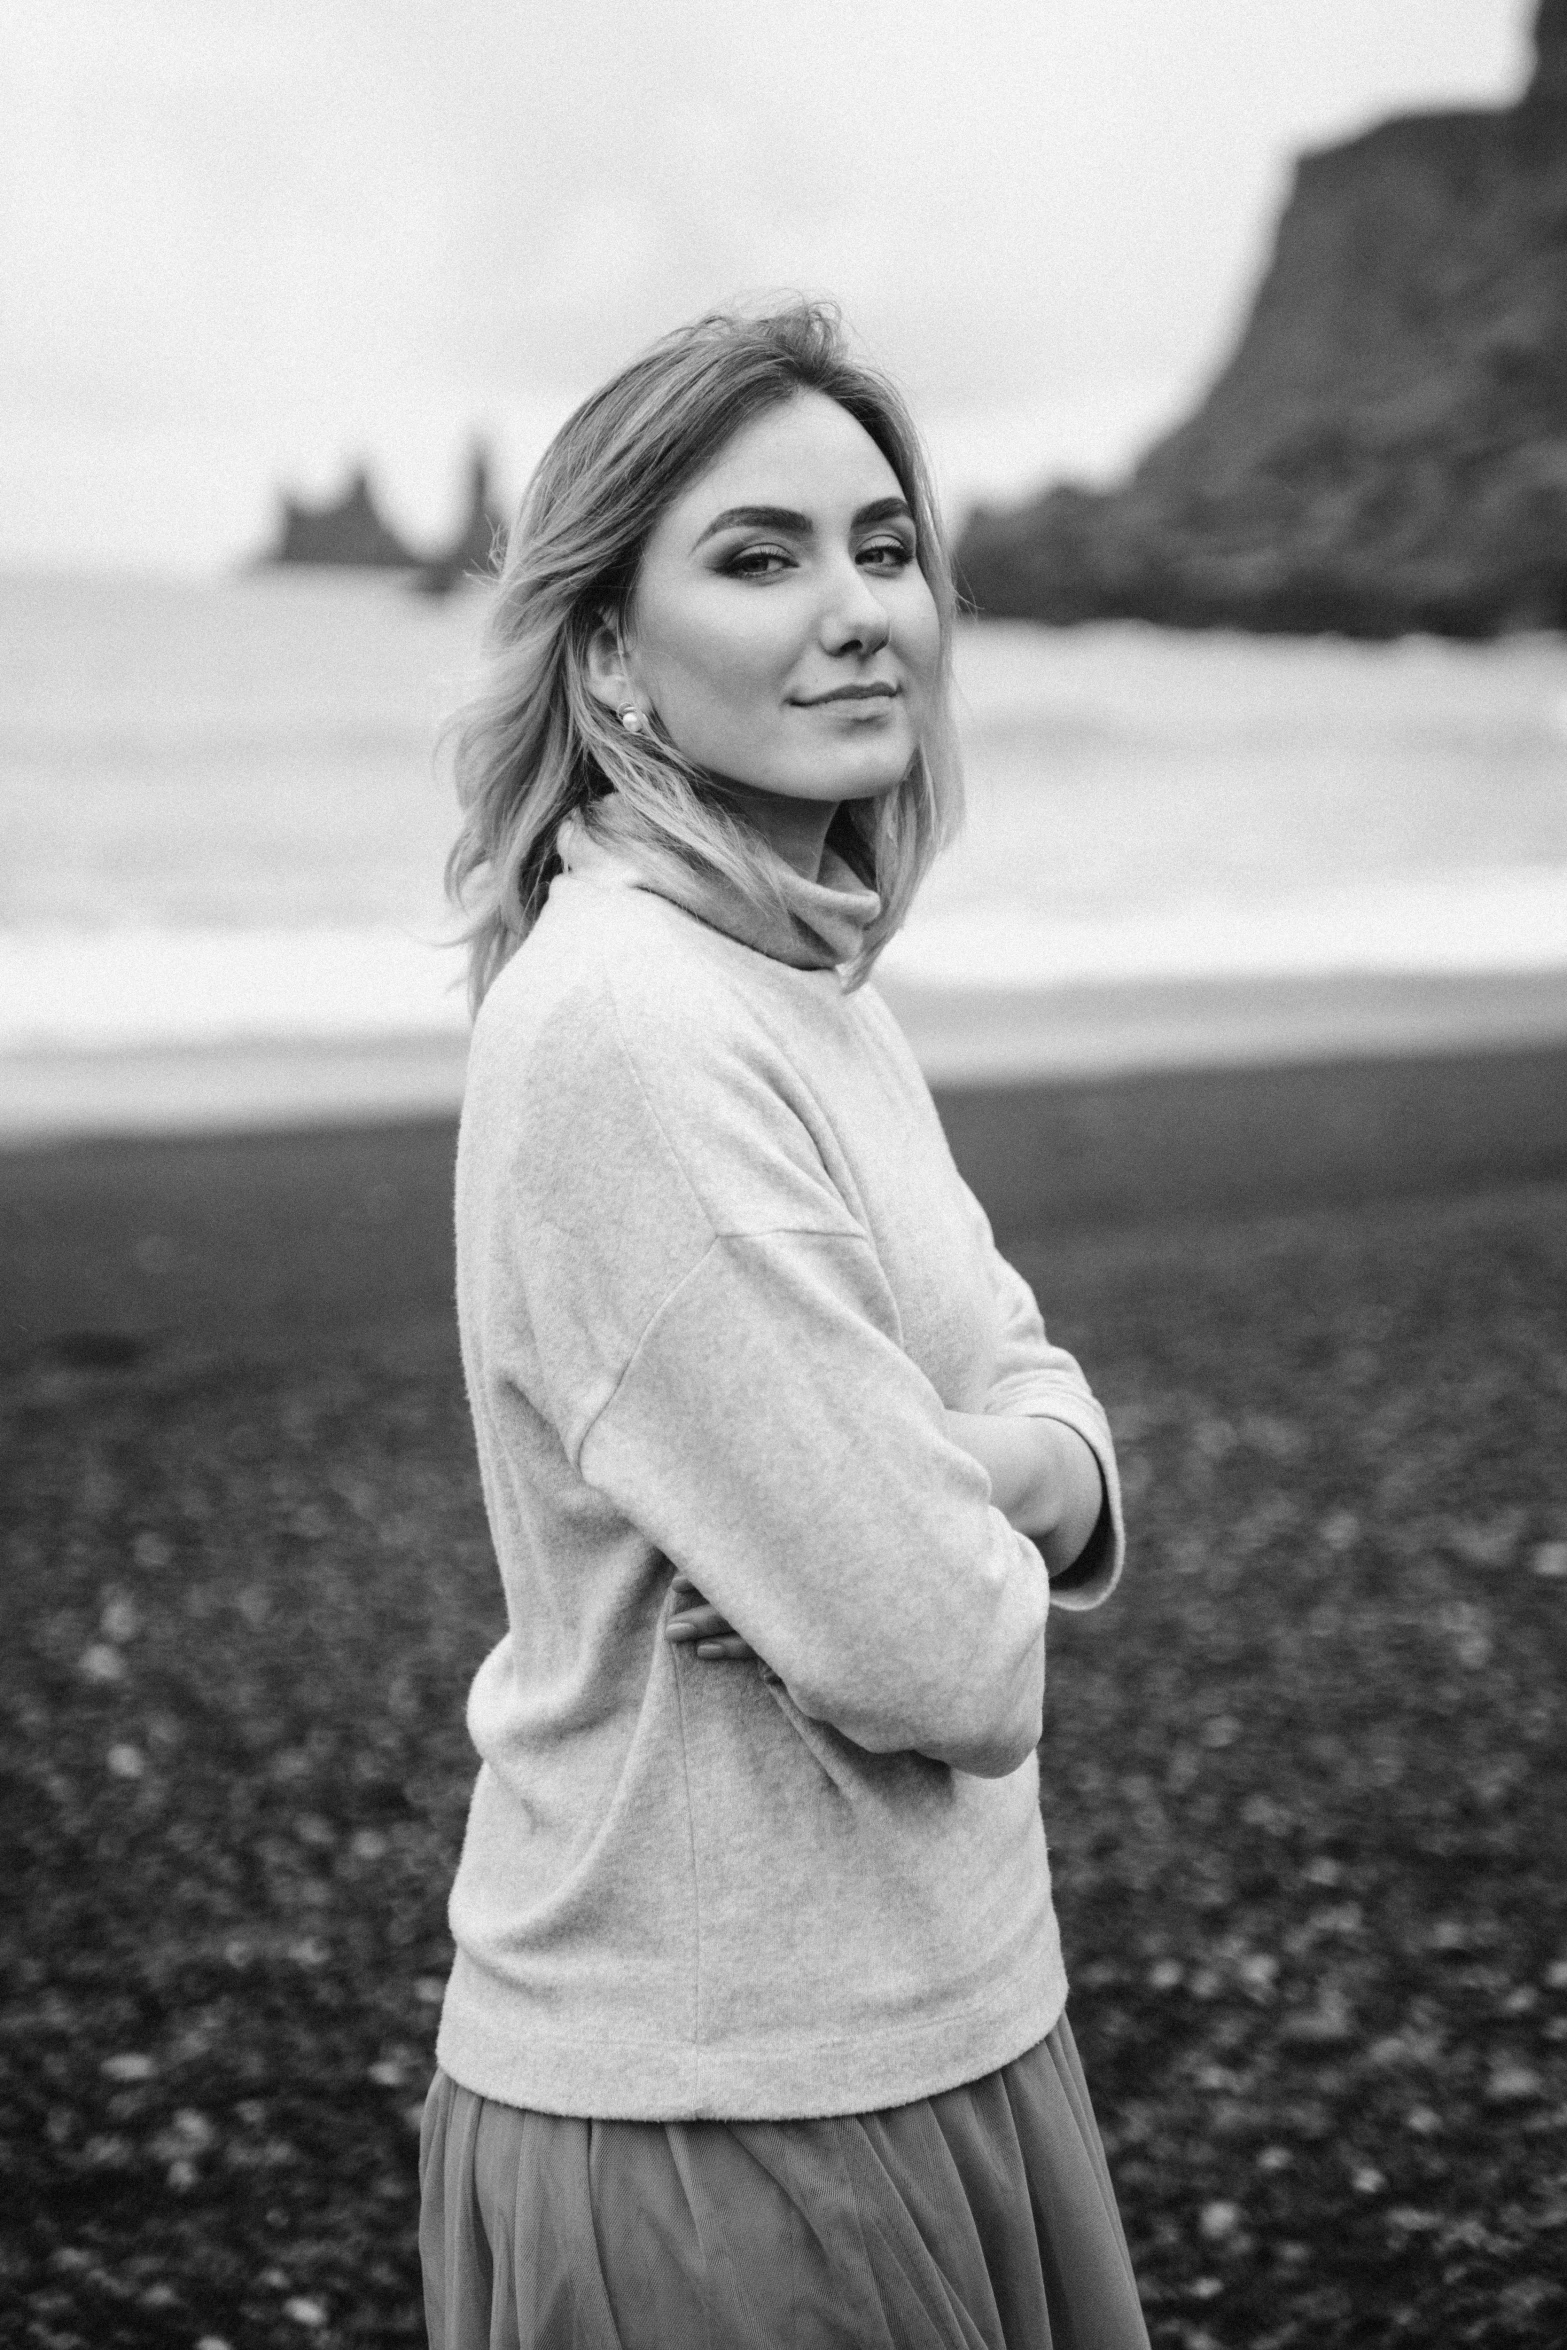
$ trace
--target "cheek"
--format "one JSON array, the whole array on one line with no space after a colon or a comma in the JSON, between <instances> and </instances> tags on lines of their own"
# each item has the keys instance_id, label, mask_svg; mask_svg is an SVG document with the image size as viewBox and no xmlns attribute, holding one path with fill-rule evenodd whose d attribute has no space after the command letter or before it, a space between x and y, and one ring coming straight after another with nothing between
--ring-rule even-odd
<instances>
[{"instance_id":1,"label":"cheek","mask_svg":"<svg viewBox=\"0 0 1567 2350\"><path fill-rule=\"evenodd\" d=\"M940 654L940 622L934 598L922 574L909 583L907 599L893 617L894 640L901 658L927 689L934 683Z\"/></svg>"},{"instance_id":2,"label":"cheek","mask_svg":"<svg viewBox=\"0 0 1567 2350\"><path fill-rule=\"evenodd\" d=\"M654 679L661 679L664 696L704 709L715 717L726 711L752 717L757 700L775 701L798 650L793 632L781 624L785 616L759 599L749 606L720 598L704 609L699 604L666 614L644 642Z\"/></svg>"}]
</instances>

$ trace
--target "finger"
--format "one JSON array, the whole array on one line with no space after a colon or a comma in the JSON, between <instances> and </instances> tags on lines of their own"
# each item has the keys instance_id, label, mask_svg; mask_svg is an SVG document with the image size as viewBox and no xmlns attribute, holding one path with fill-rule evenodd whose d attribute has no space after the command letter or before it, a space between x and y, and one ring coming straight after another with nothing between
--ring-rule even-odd
<instances>
[{"instance_id":1,"label":"finger","mask_svg":"<svg viewBox=\"0 0 1567 2350\"><path fill-rule=\"evenodd\" d=\"M672 1595L679 1601L683 1602L693 1598L700 1602L703 1596L690 1577L683 1572L678 1572L674 1577L670 1587Z\"/></svg>"},{"instance_id":2,"label":"finger","mask_svg":"<svg viewBox=\"0 0 1567 2350\"><path fill-rule=\"evenodd\" d=\"M717 1610L704 1603L694 1609L683 1611L670 1619L667 1629L669 1637L684 1640L727 1637L734 1629Z\"/></svg>"},{"instance_id":3,"label":"finger","mask_svg":"<svg viewBox=\"0 0 1567 2350\"><path fill-rule=\"evenodd\" d=\"M673 1617L666 1626L669 1636L687 1640L709 1637L725 1637L734 1629L717 1611L705 1606Z\"/></svg>"},{"instance_id":4,"label":"finger","mask_svg":"<svg viewBox=\"0 0 1567 2350\"><path fill-rule=\"evenodd\" d=\"M702 1661L745 1662L757 1661L757 1654L744 1639L737 1635L731 1634L723 1638L703 1640L696 1647L696 1657Z\"/></svg>"}]
</instances>

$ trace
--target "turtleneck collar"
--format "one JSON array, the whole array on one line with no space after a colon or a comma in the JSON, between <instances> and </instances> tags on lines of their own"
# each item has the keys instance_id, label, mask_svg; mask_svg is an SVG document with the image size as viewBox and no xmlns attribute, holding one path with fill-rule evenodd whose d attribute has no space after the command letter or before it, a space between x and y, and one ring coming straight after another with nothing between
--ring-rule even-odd
<instances>
[{"instance_id":1,"label":"turtleneck collar","mask_svg":"<svg viewBox=\"0 0 1567 2350\"><path fill-rule=\"evenodd\" d=\"M880 911L881 901L835 849L825 849L819 879L808 880L765 844L762 850L772 888L750 894L722 873L694 870L672 850L625 836L613 794L594 803L591 835L580 811L569 813L557 831L557 850L566 873L648 892L673 902L706 924L773 959L801 969L829 969L851 961L861 950L867 930Z\"/></svg>"}]
</instances>

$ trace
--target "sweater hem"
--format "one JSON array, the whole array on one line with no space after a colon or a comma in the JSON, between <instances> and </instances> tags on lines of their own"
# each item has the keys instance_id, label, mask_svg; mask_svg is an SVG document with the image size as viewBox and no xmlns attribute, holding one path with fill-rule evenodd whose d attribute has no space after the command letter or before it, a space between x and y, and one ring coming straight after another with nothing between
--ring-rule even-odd
<instances>
[{"instance_id":1,"label":"sweater hem","mask_svg":"<svg viewBox=\"0 0 1567 2350\"><path fill-rule=\"evenodd\" d=\"M1065 2006L1068 1982L1058 1955L1037 1981L980 2010L865 2040L847 2035L782 2045L726 2046L619 2040L599 2031L568 2039L554 2032L530 2031L517 2015L484 2014L484 1992L459 1954L438 2036L435 2061L458 2085L497 2103L572 2118L661 2122L701 2120L766 2121L830 2118L906 2105L983 2078L1032 2048L1054 2028Z\"/></svg>"}]
</instances>

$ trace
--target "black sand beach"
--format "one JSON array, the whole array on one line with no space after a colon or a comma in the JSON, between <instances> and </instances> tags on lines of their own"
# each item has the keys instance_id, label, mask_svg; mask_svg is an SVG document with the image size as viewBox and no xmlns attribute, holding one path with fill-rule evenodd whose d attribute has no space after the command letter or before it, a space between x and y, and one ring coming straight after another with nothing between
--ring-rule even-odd
<instances>
[{"instance_id":1,"label":"black sand beach","mask_svg":"<svg viewBox=\"0 0 1567 2350\"><path fill-rule=\"evenodd\" d=\"M1127 1585L1102 1615L1054 1622L1043 1773L1074 2008L1160 2350L1390 2344L1557 2344L1567 2332L1567 1172L1563 1057L1546 1052L1424 1067L1314 1070L948 1097L949 1130L1012 1252L1113 1410L1135 1530ZM76 1146L0 1156L0 1380L10 1636L3 1650L7 2011L0 2129L0 2338L34 2346L419 2341L415 2130L448 1948L442 1915L472 1770L461 1714L467 1678L500 1625L448 1303L450 1125Z\"/></svg>"},{"instance_id":2,"label":"black sand beach","mask_svg":"<svg viewBox=\"0 0 1567 2350\"><path fill-rule=\"evenodd\" d=\"M235 1353L307 1343L318 1335L449 1320L452 1120L444 1118L150 1139L114 1136L0 1153L0 1368L96 1333L110 1343L193 1343ZM1005 1244L1200 1213L1330 1204L1567 1176L1567 1045L1556 1042L1515 1049L1267 1066L1184 1068L1091 1080L936 1089L954 1153Z\"/></svg>"}]
</instances>

